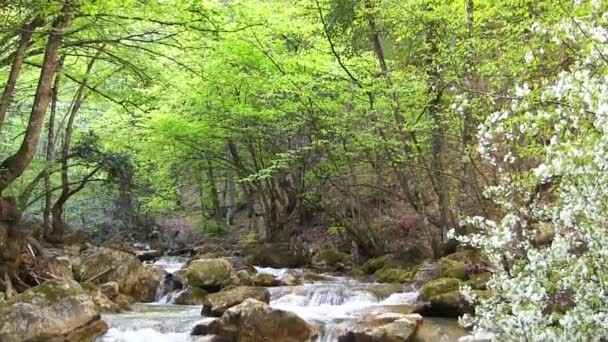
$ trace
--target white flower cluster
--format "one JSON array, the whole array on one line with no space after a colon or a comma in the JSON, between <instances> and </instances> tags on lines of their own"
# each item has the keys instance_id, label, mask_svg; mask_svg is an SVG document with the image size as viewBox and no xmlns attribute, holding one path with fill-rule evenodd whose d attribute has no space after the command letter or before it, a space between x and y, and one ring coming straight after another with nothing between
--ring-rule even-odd
<instances>
[{"instance_id":1,"label":"white flower cluster","mask_svg":"<svg viewBox=\"0 0 608 342\"><path fill-rule=\"evenodd\" d=\"M575 62L540 89L533 90L525 83L517 87L509 108L490 115L487 121L479 127L480 153L495 166L515 163L520 151L534 151L534 157L527 156L526 165L535 164L531 167L508 168L498 185L486 190L485 194L501 208L500 220L478 217L468 218L465 223L479 228L479 233L457 237L461 242L481 249L496 269L488 285L491 297L479 300L469 288L462 288L463 295L476 303L475 329L479 332L490 332L498 341L598 341L608 337L608 247L608 30L600 21L608 17L604 15L561 24L556 35L572 40L580 49ZM542 24L535 23L532 30L539 32ZM528 54L526 60L532 61L534 55Z\"/></svg>"}]
</instances>

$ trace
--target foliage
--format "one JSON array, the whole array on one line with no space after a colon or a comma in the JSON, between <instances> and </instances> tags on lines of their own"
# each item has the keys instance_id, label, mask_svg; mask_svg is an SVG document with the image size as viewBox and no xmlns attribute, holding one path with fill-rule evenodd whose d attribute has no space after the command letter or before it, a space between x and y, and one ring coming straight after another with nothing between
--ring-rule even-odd
<instances>
[{"instance_id":1,"label":"foliage","mask_svg":"<svg viewBox=\"0 0 608 342\"><path fill-rule=\"evenodd\" d=\"M480 229L478 234L459 237L461 241L480 248L486 253L497 269L487 285L492 294L489 299L480 299L476 311L476 329L494 333L497 340L532 341L565 340L598 340L606 335L605 274L601 266L607 262L605 224L608 181L605 170L608 154L607 127L608 109L606 105L608 64L604 56L608 52L606 42L607 8L603 2L577 3L573 9L577 15L550 26L535 22L531 28L544 42L543 46L529 51L527 59L531 69L545 66L543 49L571 47L570 61L555 74L525 82L517 86L502 110L492 114L480 129L480 149L484 157L501 170L499 183L487 189L486 193L501 209L500 218L474 217L467 221ZM538 237L546 234L548 229L553 235L549 241L541 242ZM469 289L465 288L465 294L474 297Z\"/></svg>"}]
</instances>

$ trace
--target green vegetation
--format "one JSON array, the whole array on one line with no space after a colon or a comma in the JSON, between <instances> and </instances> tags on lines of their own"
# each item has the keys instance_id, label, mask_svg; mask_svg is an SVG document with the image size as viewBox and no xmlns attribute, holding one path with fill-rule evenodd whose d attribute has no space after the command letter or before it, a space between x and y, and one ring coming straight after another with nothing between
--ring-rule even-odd
<instances>
[{"instance_id":1,"label":"green vegetation","mask_svg":"<svg viewBox=\"0 0 608 342\"><path fill-rule=\"evenodd\" d=\"M608 336L603 267L608 262L606 237L608 128L608 62L608 3L596 0L569 1L411 0L176 0L154 1L116 0L0 1L0 284L8 299L34 285L35 278L23 280L22 252L37 245L78 243L78 230L101 241L155 241L163 248L192 249L203 237L250 250L241 256L257 264L299 266L303 258L336 270L351 269L357 276L372 275L383 281L404 282L414 277L411 267L429 259L422 276L432 280L421 291L429 299L436 285L453 300L460 285L472 286L462 296L478 304L476 325L503 340L588 340ZM206 284L206 269L187 271L204 287L228 282L229 266L217 282ZM525 328L515 323L528 316ZM488 288L477 300L475 290ZM465 244L477 252L462 252Z\"/></svg>"}]
</instances>

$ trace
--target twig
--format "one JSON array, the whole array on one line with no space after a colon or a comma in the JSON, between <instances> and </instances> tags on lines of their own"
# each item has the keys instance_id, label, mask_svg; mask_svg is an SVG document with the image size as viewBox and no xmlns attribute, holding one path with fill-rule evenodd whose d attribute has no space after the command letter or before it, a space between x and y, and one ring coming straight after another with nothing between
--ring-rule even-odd
<instances>
[{"instance_id":1,"label":"twig","mask_svg":"<svg viewBox=\"0 0 608 342\"><path fill-rule=\"evenodd\" d=\"M100 277L104 275L114 269L111 267L108 268L91 277L85 280L84 282L91 282Z\"/></svg>"}]
</instances>

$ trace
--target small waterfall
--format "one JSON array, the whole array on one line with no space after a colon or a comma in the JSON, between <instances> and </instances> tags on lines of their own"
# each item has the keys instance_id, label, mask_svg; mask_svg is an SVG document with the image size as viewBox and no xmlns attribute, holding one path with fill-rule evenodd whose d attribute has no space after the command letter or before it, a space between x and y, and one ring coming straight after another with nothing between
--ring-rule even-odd
<instances>
[{"instance_id":1,"label":"small waterfall","mask_svg":"<svg viewBox=\"0 0 608 342\"><path fill-rule=\"evenodd\" d=\"M167 272L172 274L177 271L181 269L185 264L187 260L185 257L173 256L166 256L160 258L154 262L154 265L157 265L163 268Z\"/></svg>"},{"instance_id":2,"label":"small waterfall","mask_svg":"<svg viewBox=\"0 0 608 342\"><path fill-rule=\"evenodd\" d=\"M177 294L184 289L184 284L179 281L175 278L173 273L181 269L186 264L186 259L182 257L160 257L154 264L162 267L167 273L164 280L161 283L156 292L156 303L163 304L172 303Z\"/></svg>"}]
</instances>

